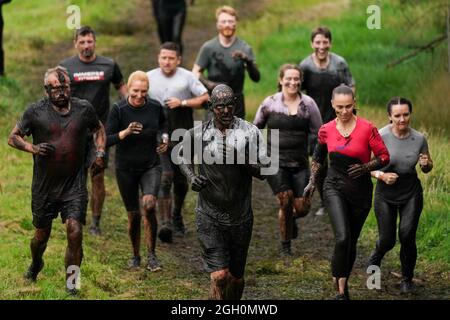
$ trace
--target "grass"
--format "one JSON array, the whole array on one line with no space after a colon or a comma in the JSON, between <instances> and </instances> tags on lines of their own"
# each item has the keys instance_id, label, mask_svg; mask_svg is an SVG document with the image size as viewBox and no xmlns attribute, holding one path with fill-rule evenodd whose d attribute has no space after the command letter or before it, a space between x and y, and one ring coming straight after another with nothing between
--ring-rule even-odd
<instances>
[{"instance_id":1,"label":"grass","mask_svg":"<svg viewBox=\"0 0 450 320\"><path fill-rule=\"evenodd\" d=\"M448 239L449 185L448 171L450 150L448 130L444 124L448 122L450 81L445 66L445 49L442 45L431 53L425 53L393 69L385 70L384 65L408 52L410 44L422 44L439 33L439 27L427 15L419 19L428 7L408 7L403 14L397 1L392 4L382 3L382 29L371 31L365 28L367 1L338 1L319 4L315 1L277 0L254 3L235 0L223 2L248 10L241 15L239 34L254 47L263 78L258 85L246 80L246 95L250 121L263 98L276 90L276 80L279 66L286 62L296 63L311 52L309 45L309 31L318 24L328 25L333 32L333 50L347 59L357 83L360 114L381 127L387 122L383 105L390 96L399 94L412 98L415 103L413 127L427 133L435 168L429 175L420 174L425 194L425 205L417 236L419 256L417 273L427 280L429 289L442 288L442 294L429 295L433 298L445 298L450 266L450 243ZM46 266L37 284L29 284L22 280L22 274L30 262L29 243L33 230L30 213L32 160L31 155L16 151L6 145L6 137L27 104L35 100L42 94L39 83L46 68L56 63L61 57L73 54L71 40L72 31L65 28L67 4L79 4L82 14L82 23L90 24L99 31L98 53L115 56L125 75L138 67L145 70L155 65L148 56L148 46L155 45L149 38L154 29L145 13L133 11L138 6L149 10L148 0L114 1L69 1L57 3L49 0L43 0L37 5L30 1L18 1L4 7L5 27L5 49L7 56L7 78L0 78L0 133L4 140L0 145L0 289L0 299L71 299L64 292L63 260L66 243L64 226L56 219L45 258ZM128 272L124 267L131 252L126 230L126 216L113 175L109 172L107 179L107 200L104 210L104 237L97 239L85 234L81 299L204 299L207 294L209 279L207 274L201 271L194 219L195 196L189 192L185 208L187 225L191 233L185 240L179 240L171 247L158 243L157 254L164 264L164 272L151 274L144 271ZM277 259L278 236L275 200L270 193L255 194L255 224L247 269L245 298L257 299L328 299L332 290L329 279L330 228L328 222L309 216L300 229L303 238L295 243L293 260ZM196 30L204 24L213 27L213 19L204 12L212 12L222 1L200 1L189 11L188 22ZM375 219L372 212L361 234L361 260L373 246L377 236ZM362 290L366 275L358 269L352 284L358 298L379 299L380 295ZM386 265L395 270L399 268L398 247L387 256ZM383 294L380 298L395 299L399 297ZM415 28L409 28L409 20L415 21Z\"/></svg>"}]
</instances>

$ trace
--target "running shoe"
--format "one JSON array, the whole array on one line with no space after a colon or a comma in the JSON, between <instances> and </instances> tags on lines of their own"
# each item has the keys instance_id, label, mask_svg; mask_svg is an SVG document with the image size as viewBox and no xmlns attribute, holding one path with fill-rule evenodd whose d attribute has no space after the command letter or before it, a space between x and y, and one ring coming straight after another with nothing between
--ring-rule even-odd
<instances>
[{"instance_id":1,"label":"running shoe","mask_svg":"<svg viewBox=\"0 0 450 320\"><path fill-rule=\"evenodd\" d=\"M44 266L44 262L43 259L39 265L34 265L32 262L28 269L24 275L24 278L33 282L36 282L37 278L37 276Z\"/></svg>"},{"instance_id":2,"label":"running shoe","mask_svg":"<svg viewBox=\"0 0 450 320\"><path fill-rule=\"evenodd\" d=\"M150 254L148 257L147 271L148 270L154 272L158 271L162 269L162 265L161 264L157 258L155 254Z\"/></svg>"}]
</instances>

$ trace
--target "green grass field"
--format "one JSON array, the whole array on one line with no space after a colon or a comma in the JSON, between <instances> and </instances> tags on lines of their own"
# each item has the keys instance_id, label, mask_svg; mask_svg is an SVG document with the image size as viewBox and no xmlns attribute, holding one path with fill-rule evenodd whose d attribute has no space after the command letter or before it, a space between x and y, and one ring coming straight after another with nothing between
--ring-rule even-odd
<instances>
[{"instance_id":1,"label":"green grass field","mask_svg":"<svg viewBox=\"0 0 450 320\"><path fill-rule=\"evenodd\" d=\"M288 0L238 1L222 1L246 9L238 33L253 46L262 75L261 83L255 84L247 79L245 90L250 121L263 98L275 92L279 65L288 62L297 63L311 52L309 41L310 30L318 24L328 25L333 33L333 51L345 57L357 82L357 94L360 113L380 127L387 123L384 104L393 95L409 96L414 102L414 127L427 134L435 167L429 175L420 174L425 194L425 204L417 236L419 256L417 274L427 280L426 286L444 288L429 297L449 298L450 266L449 216L450 206L449 184L450 148L448 125L450 121L450 86L445 43L430 52L425 52L392 69L386 69L385 65L441 34L440 14L428 14L431 5L425 1L414 7L403 7L396 1L381 4L382 30L366 29L366 8L371 1L304 1ZM148 0L116 1L90 1L84 0L60 2L42 0L37 4L31 1L15 1L4 7L6 66L7 78L0 78L0 136L4 138L0 147L0 299L68 299L64 289L64 254L66 243L64 226L56 219L45 258L46 266L37 284L29 284L21 278L30 262L29 241L33 233L30 214L32 162L32 155L14 150L6 144L7 136L28 103L40 98L42 78L45 70L59 62L61 58L74 53L70 43L72 32L65 27L67 4L79 4L82 11L82 24L89 24L99 31L98 52L115 57L119 62L126 77L131 70L155 67L155 59L148 54L154 51L157 44L150 14ZM164 264L164 272L152 274L143 271L129 272L124 269L131 251L126 232L126 216L116 185L114 176L111 172L107 179L107 199L104 210L104 237L94 238L85 233L81 299L204 299L207 295L209 276L199 270L199 251L195 236L194 214L195 196L190 192L185 207L187 225L191 233L185 240L178 240L173 247L158 244L157 253ZM247 299L327 299L332 291L329 281L329 259L308 252L289 261L276 259L277 230L275 212L255 215L257 221L249 254ZM188 20L191 39L206 26L214 28L212 13L221 1L197 0ZM366 254L373 246L377 236L376 223L372 212L361 235L361 251ZM386 258L390 268L399 270L398 245ZM356 297L362 299L380 299L375 293L359 290ZM188 61L192 62L197 48L187 43ZM355 288L365 280L361 271L355 278ZM382 295L381 298L396 300L396 296ZM326 220L322 227L331 232ZM118 97L113 92L112 101Z\"/></svg>"}]
</instances>

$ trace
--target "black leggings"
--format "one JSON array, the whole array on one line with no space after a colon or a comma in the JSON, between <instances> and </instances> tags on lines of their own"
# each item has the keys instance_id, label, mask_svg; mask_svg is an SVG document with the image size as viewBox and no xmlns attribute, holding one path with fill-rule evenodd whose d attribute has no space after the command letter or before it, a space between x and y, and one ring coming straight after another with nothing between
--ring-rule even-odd
<instances>
[{"instance_id":1,"label":"black leggings","mask_svg":"<svg viewBox=\"0 0 450 320\"><path fill-rule=\"evenodd\" d=\"M161 8L161 4L157 0L153 0L153 8L158 28L158 34L160 38L160 42L162 43L170 41L178 44L181 52L183 52L182 37L182 32L184 27L186 16L186 7L182 6L178 8L171 8L167 9Z\"/></svg>"},{"instance_id":2,"label":"black leggings","mask_svg":"<svg viewBox=\"0 0 450 320\"><path fill-rule=\"evenodd\" d=\"M325 180L323 192L324 196L324 204L329 214L335 237L335 245L331 265L333 277L342 278L347 278L349 277L356 258L356 247L359 236L371 207L373 186L370 177L364 177L357 180L352 180L342 175L336 175L331 167L328 176Z\"/></svg>"},{"instance_id":3,"label":"black leggings","mask_svg":"<svg viewBox=\"0 0 450 320\"><path fill-rule=\"evenodd\" d=\"M399 213L400 219L398 233L401 246L400 253L400 258L402 269L402 274L404 278L412 279L414 274L414 270L416 263L417 256L416 237L416 233L420 216L423 208L423 196L422 192L418 192L406 202L400 205L391 204L382 199L378 194L375 194L374 207L378 225L379 239L376 244L376 248L369 263L380 266L383 256L394 247L396 242L396 234L397 212Z\"/></svg>"}]
</instances>

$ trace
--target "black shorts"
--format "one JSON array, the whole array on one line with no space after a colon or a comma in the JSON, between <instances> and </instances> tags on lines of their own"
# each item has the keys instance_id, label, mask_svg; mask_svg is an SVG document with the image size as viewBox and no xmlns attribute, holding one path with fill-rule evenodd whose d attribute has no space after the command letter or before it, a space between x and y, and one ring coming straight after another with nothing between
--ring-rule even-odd
<instances>
[{"instance_id":1,"label":"black shorts","mask_svg":"<svg viewBox=\"0 0 450 320\"><path fill-rule=\"evenodd\" d=\"M284 167L280 167L277 173L278 174L267 176L268 182L272 190L275 195L288 190L293 190L294 198L302 197L304 189L308 183L310 176L310 172L309 168L304 169Z\"/></svg>"},{"instance_id":2,"label":"black shorts","mask_svg":"<svg viewBox=\"0 0 450 320\"><path fill-rule=\"evenodd\" d=\"M197 214L196 222L199 241L202 248L202 254L206 271L210 273L227 268L234 277L239 278L243 278L245 268L248 250L252 234L253 217L238 225L228 226L220 225L213 219L203 214Z\"/></svg>"},{"instance_id":3,"label":"black shorts","mask_svg":"<svg viewBox=\"0 0 450 320\"><path fill-rule=\"evenodd\" d=\"M139 186L143 195L152 195L157 196L160 184L161 175L162 169L160 165L156 165L150 168L141 170L126 170L116 169L116 176L119 189L121 196L127 211L130 212L139 210Z\"/></svg>"},{"instance_id":4,"label":"black shorts","mask_svg":"<svg viewBox=\"0 0 450 320\"><path fill-rule=\"evenodd\" d=\"M90 168L95 161L96 159L96 152L97 150L94 141L92 137L89 137L87 142L86 145L86 158L85 162L86 168ZM105 170L108 166L109 160L109 149L108 147L105 151L105 155L103 158L104 164L104 166Z\"/></svg>"},{"instance_id":5,"label":"black shorts","mask_svg":"<svg viewBox=\"0 0 450 320\"><path fill-rule=\"evenodd\" d=\"M51 226L53 220L61 213L62 223L65 223L68 218L71 218L85 225L88 199L87 196L82 196L69 200L59 200L41 201L33 199L32 204L33 225L39 229L45 228Z\"/></svg>"}]
</instances>

